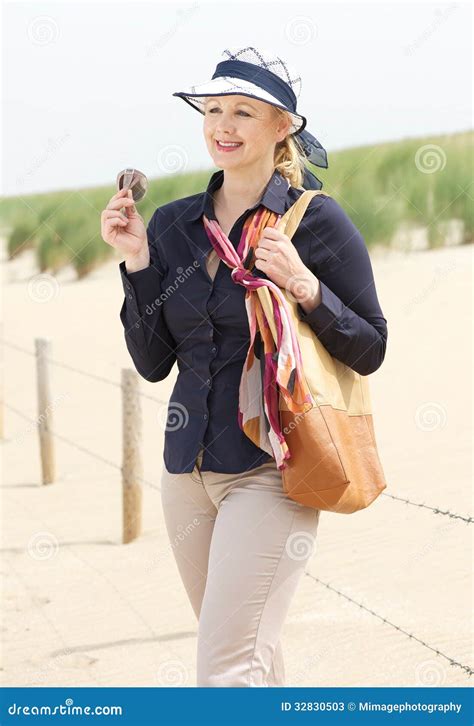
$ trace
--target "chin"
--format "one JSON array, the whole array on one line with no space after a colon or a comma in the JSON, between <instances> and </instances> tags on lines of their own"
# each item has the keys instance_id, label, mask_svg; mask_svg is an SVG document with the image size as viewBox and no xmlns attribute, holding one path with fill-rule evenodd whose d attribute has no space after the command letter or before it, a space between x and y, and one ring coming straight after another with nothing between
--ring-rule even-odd
<instances>
[{"instance_id":1,"label":"chin","mask_svg":"<svg viewBox=\"0 0 474 726\"><path fill-rule=\"evenodd\" d=\"M241 161L234 161L213 157L212 157L215 166L224 170L227 169L234 169L243 166Z\"/></svg>"}]
</instances>

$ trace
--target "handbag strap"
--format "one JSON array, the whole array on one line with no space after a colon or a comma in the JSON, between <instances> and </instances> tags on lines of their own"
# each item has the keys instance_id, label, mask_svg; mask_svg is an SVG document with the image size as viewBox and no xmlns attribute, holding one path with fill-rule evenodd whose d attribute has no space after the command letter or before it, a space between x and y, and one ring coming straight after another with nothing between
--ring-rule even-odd
<instances>
[{"instance_id":1,"label":"handbag strap","mask_svg":"<svg viewBox=\"0 0 474 726\"><path fill-rule=\"evenodd\" d=\"M287 236L290 240L292 238L300 223L312 198L317 194L322 194L326 196L329 196L325 191L309 189L304 191L288 210L284 214L277 225L277 229Z\"/></svg>"}]
</instances>

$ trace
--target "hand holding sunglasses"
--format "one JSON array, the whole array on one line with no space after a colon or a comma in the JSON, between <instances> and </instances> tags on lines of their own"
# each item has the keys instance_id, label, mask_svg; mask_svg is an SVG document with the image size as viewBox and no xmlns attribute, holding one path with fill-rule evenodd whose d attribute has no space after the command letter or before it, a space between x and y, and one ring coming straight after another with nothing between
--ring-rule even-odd
<instances>
[{"instance_id":1,"label":"hand holding sunglasses","mask_svg":"<svg viewBox=\"0 0 474 726\"><path fill-rule=\"evenodd\" d=\"M124 170L117 175L116 183L118 191L110 200L101 214L101 234L104 241L120 251L124 255L128 272L136 271L149 265L149 251L145 224L143 219L136 209L135 203L142 199L146 193L148 185L146 176L137 170L129 168Z\"/></svg>"}]
</instances>

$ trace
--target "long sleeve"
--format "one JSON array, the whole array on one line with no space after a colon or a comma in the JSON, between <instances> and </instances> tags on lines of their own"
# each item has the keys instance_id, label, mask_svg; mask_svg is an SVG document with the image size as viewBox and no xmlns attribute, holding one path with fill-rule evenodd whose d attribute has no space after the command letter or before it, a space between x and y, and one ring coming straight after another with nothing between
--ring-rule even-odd
<instances>
[{"instance_id":1,"label":"long sleeve","mask_svg":"<svg viewBox=\"0 0 474 726\"><path fill-rule=\"evenodd\" d=\"M159 258L157 236L155 231L157 214L156 210L147 226L147 235L150 254L150 264L147 268L128 274L123 260L119 266L125 296L120 313L120 318L123 325L126 345L138 373L148 381L155 382L163 380L170 372L176 359L175 342L169 331L163 316L163 306L160 297L162 280L164 275L164 270Z\"/></svg>"},{"instance_id":2,"label":"long sleeve","mask_svg":"<svg viewBox=\"0 0 474 726\"><path fill-rule=\"evenodd\" d=\"M331 355L363 376L372 373L381 366L385 356L388 334L387 321L384 317L378 300L370 257L363 237L341 206L332 197L327 197L304 221L312 230L311 240L310 269L320 281L321 303L307 314L298 303L297 308L300 319L308 323Z\"/></svg>"}]
</instances>

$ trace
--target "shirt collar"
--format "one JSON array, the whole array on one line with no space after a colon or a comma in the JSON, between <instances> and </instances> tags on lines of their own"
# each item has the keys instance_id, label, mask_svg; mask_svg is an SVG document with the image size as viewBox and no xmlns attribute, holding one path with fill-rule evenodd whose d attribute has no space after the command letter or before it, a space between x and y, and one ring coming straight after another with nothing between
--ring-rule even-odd
<instances>
[{"instance_id":1,"label":"shirt collar","mask_svg":"<svg viewBox=\"0 0 474 726\"><path fill-rule=\"evenodd\" d=\"M261 205L278 214L284 214L286 210L286 203L287 194L290 184L288 179L275 169L258 202L249 209L253 210ZM212 174L206 190L192 205L188 213L182 216L186 221L194 221L202 217L203 213L210 219L216 219L213 209L213 193L222 185L224 178L224 171L221 169Z\"/></svg>"}]
</instances>

